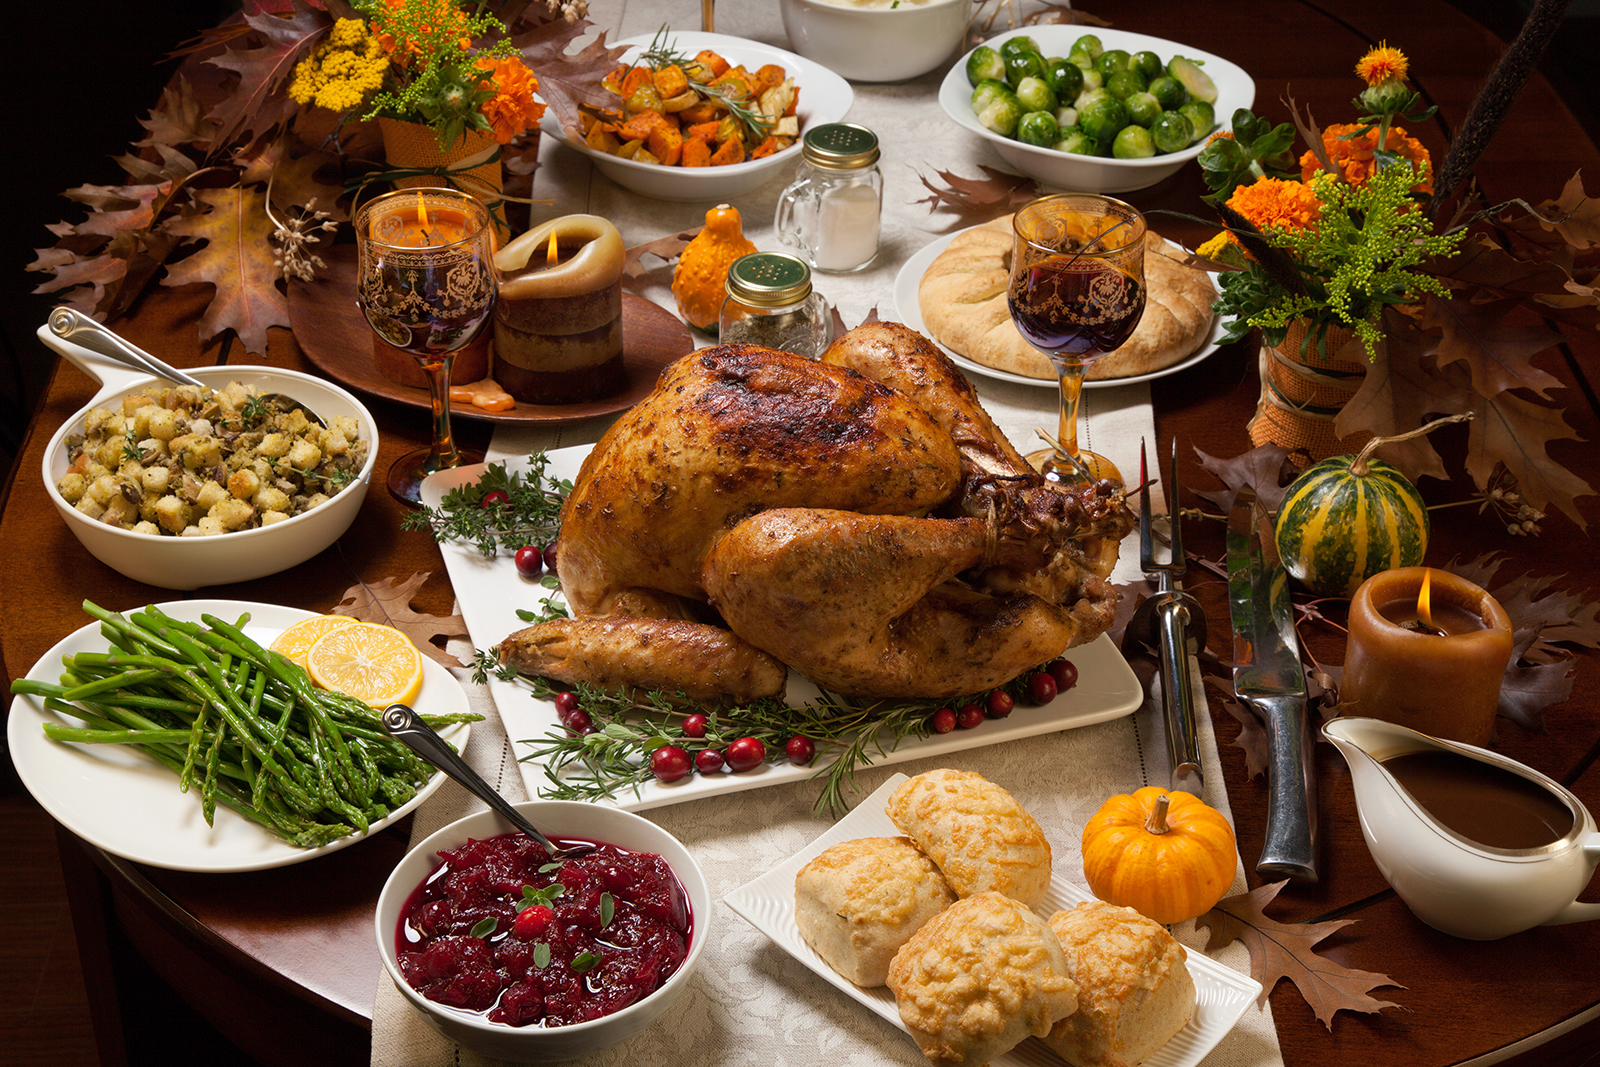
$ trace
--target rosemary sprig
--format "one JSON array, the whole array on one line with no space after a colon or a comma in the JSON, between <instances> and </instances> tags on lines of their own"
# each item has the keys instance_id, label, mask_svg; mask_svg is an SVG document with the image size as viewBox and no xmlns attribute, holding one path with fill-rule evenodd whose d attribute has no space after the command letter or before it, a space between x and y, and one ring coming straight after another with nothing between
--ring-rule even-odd
<instances>
[{"instance_id":1,"label":"rosemary sprig","mask_svg":"<svg viewBox=\"0 0 1600 1067\"><path fill-rule=\"evenodd\" d=\"M650 45L640 56L638 61L657 71L675 64L682 69L691 89L702 95L719 101L751 134L750 144L760 143L776 125L777 116L769 117L735 97L730 89L709 84L693 76L694 72L706 69L695 58L678 51L668 37L668 29L664 24L653 37Z\"/></svg>"},{"instance_id":2,"label":"rosemary sprig","mask_svg":"<svg viewBox=\"0 0 1600 1067\"><path fill-rule=\"evenodd\" d=\"M545 473L549 458L542 452L533 452L527 460L531 468L527 473L509 470L504 463L490 464L476 482L459 486L444 495L438 508L422 507L406 515L401 525L404 530L428 530L438 542L459 541L473 544L485 557L495 557L501 548L511 552L530 544L547 544L555 541L559 528L561 507L572 488L572 480L548 478ZM483 500L490 492L504 492L507 501L497 506L483 507Z\"/></svg>"}]
</instances>

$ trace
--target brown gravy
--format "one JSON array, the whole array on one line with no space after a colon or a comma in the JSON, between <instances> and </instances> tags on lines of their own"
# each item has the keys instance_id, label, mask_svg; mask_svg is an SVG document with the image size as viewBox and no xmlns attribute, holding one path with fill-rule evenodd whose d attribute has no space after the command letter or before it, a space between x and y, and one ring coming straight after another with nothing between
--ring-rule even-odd
<instances>
[{"instance_id":1,"label":"brown gravy","mask_svg":"<svg viewBox=\"0 0 1600 1067\"><path fill-rule=\"evenodd\" d=\"M1574 815L1560 798L1542 786L1508 770L1449 751L1435 750L1402 754L1380 762L1419 803L1441 823L1470 840L1491 847L1503 849L1530 849L1547 845L1565 836L1573 827Z\"/></svg>"}]
</instances>

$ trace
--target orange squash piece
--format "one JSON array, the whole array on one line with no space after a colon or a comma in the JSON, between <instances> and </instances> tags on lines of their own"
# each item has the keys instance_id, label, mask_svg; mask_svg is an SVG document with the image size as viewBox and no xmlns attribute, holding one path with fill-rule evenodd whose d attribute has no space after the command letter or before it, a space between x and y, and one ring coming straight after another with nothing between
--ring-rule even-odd
<instances>
[{"instance_id":1,"label":"orange squash piece","mask_svg":"<svg viewBox=\"0 0 1600 1067\"><path fill-rule=\"evenodd\" d=\"M679 164L684 146L684 138L678 129L668 126L661 126L650 132L646 142L648 150L664 165L674 166Z\"/></svg>"},{"instance_id":2,"label":"orange squash piece","mask_svg":"<svg viewBox=\"0 0 1600 1067\"><path fill-rule=\"evenodd\" d=\"M644 111L633 115L617 129L618 135L625 140L645 140L656 130L667 127L677 130L676 118L670 118L660 111Z\"/></svg>"},{"instance_id":3,"label":"orange squash piece","mask_svg":"<svg viewBox=\"0 0 1600 1067\"><path fill-rule=\"evenodd\" d=\"M758 92L771 88L782 83L786 78L786 72L784 68L776 64L765 64L754 74L759 85Z\"/></svg>"},{"instance_id":4,"label":"orange squash piece","mask_svg":"<svg viewBox=\"0 0 1600 1067\"><path fill-rule=\"evenodd\" d=\"M711 156L709 161L711 166L721 166L739 163L745 160L746 155L744 142L738 138L730 138L721 144Z\"/></svg>"},{"instance_id":5,"label":"orange squash piece","mask_svg":"<svg viewBox=\"0 0 1600 1067\"><path fill-rule=\"evenodd\" d=\"M712 149L711 143L701 138L690 137L683 142L680 153L679 164L684 167L702 167L709 166Z\"/></svg>"},{"instance_id":6,"label":"orange squash piece","mask_svg":"<svg viewBox=\"0 0 1600 1067\"><path fill-rule=\"evenodd\" d=\"M763 158L780 150L785 146L775 137L769 135L754 149L750 151L749 158L753 160Z\"/></svg>"},{"instance_id":7,"label":"orange squash piece","mask_svg":"<svg viewBox=\"0 0 1600 1067\"><path fill-rule=\"evenodd\" d=\"M713 78L721 76L728 70L730 65L724 57L712 50L703 50L696 54L696 60L707 68Z\"/></svg>"}]
</instances>

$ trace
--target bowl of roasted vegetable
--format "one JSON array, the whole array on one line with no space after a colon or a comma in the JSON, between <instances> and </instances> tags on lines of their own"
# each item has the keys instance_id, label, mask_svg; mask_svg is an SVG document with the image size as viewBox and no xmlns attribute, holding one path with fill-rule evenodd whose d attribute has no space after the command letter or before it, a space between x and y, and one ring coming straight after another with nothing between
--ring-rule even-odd
<instances>
[{"instance_id":1,"label":"bowl of roasted vegetable","mask_svg":"<svg viewBox=\"0 0 1600 1067\"><path fill-rule=\"evenodd\" d=\"M378 432L369 410L349 391L312 375L264 366L227 365L189 370L201 385L181 385L127 369L41 330L40 337L102 383L92 400L59 428L44 452L41 475L64 522L93 557L129 578L160 588L186 590L253 580L293 567L331 546L353 522L367 491L378 453Z\"/></svg>"},{"instance_id":2,"label":"bowl of roasted vegetable","mask_svg":"<svg viewBox=\"0 0 1600 1067\"><path fill-rule=\"evenodd\" d=\"M788 174L799 155L800 136L807 127L841 120L853 102L853 91L843 78L820 64L775 47L722 34L668 31L618 42L630 48L619 67L604 79L609 98L605 105L583 108L580 129L564 128L547 112L543 129L589 157L605 175L627 189L650 198L684 202L724 202Z\"/></svg>"},{"instance_id":3,"label":"bowl of roasted vegetable","mask_svg":"<svg viewBox=\"0 0 1600 1067\"><path fill-rule=\"evenodd\" d=\"M938 100L951 119L989 143L1006 163L1047 186L1084 192L1119 193L1150 187L1172 175L1195 158L1215 131L1228 128L1234 111L1254 104L1254 80L1235 63L1177 42L1113 29L1075 25L1038 25L997 35L956 62L941 83Z\"/></svg>"}]
</instances>

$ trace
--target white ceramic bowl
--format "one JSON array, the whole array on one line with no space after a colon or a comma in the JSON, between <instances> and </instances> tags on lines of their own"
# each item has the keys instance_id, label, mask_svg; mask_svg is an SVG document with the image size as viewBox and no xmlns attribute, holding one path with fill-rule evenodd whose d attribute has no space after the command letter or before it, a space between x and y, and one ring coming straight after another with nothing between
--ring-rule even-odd
<instances>
[{"instance_id":1,"label":"white ceramic bowl","mask_svg":"<svg viewBox=\"0 0 1600 1067\"><path fill-rule=\"evenodd\" d=\"M677 876L689 899L692 927L688 953L681 967L655 992L620 1011L598 1019L560 1027L515 1027L489 1022L478 1015L429 1001L410 987L398 968L396 940L401 912L409 896L438 863L437 852L464 844L469 839L486 839L512 830L494 811L477 812L440 829L411 850L392 871L380 895L375 918L375 935L384 966L401 995L442 1034L477 1053L514 1061L553 1061L593 1054L637 1035L666 1012L680 997L712 936L712 900L704 875L686 848L675 837L642 817L600 804L565 801L533 801L516 804L518 812L553 839L583 839L661 855Z\"/></svg>"},{"instance_id":2,"label":"white ceramic bowl","mask_svg":"<svg viewBox=\"0 0 1600 1067\"><path fill-rule=\"evenodd\" d=\"M75 509L53 489L69 465L65 441L69 434L82 432L88 409L116 401L161 380L111 361L58 337L42 326L37 333L43 341L103 384L92 401L58 428L44 452L41 475L65 524L93 556L131 579L166 589L187 590L247 581L283 571L307 560L335 542L352 524L366 494L377 459L379 442L376 424L367 408L348 391L325 380L297 372L253 365L229 365L189 370L191 375L208 385L220 388L235 380L296 399L325 420L336 415L354 416L368 445L367 460L356 478L334 497L310 511L270 526L206 537L179 537L139 533L102 524Z\"/></svg>"},{"instance_id":3,"label":"white ceramic bowl","mask_svg":"<svg viewBox=\"0 0 1600 1067\"><path fill-rule=\"evenodd\" d=\"M779 176L789 177L800 155L799 143L761 159L723 166L690 168L635 162L590 149L574 131L565 131L548 111L541 126L544 132L561 140L565 145L590 157L605 176L631 191L659 200L714 204L730 200L758 188ZM799 87L797 110L802 133L811 126L840 121L853 103L853 91L842 77L820 64L776 47L722 34L693 31L670 32L669 42L676 50L691 56L706 48L717 52L730 61L754 69L768 63L782 65ZM632 62L651 42L653 34L615 42L630 47L621 62Z\"/></svg>"},{"instance_id":4,"label":"white ceramic bowl","mask_svg":"<svg viewBox=\"0 0 1600 1067\"><path fill-rule=\"evenodd\" d=\"M1077 155L1029 145L991 132L978 123L970 104L972 88L966 77L966 54L948 71L939 88L939 102L951 119L991 144L1003 160L1028 177L1053 188L1079 192L1120 193L1149 187L1173 174L1197 157L1205 141L1204 135L1180 152L1133 160ZM1046 57L1065 56L1079 37L1089 32L1099 37L1107 49L1120 48L1132 52L1152 50L1166 63L1179 54L1200 62L1217 87L1218 96L1214 106L1218 129L1228 129L1235 110L1253 106L1255 82L1243 69L1228 60L1173 41L1113 29L1071 25L1039 25L999 34L985 43L994 48L1010 36L1032 35Z\"/></svg>"},{"instance_id":5,"label":"white ceramic bowl","mask_svg":"<svg viewBox=\"0 0 1600 1067\"><path fill-rule=\"evenodd\" d=\"M782 21L790 43L799 55L824 65L853 82L895 82L917 77L949 61L961 44L973 7L972 0L905 0L896 7L861 7L821 0L779 0Z\"/></svg>"}]
</instances>

